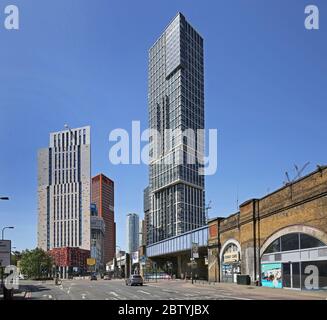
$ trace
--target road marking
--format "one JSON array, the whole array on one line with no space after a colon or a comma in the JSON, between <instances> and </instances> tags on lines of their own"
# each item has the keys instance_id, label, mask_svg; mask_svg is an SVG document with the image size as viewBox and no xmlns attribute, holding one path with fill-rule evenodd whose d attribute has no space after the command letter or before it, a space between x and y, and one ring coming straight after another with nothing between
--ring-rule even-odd
<instances>
[{"instance_id":1,"label":"road marking","mask_svg":"<svg viewBox=\"0 0 327 320\"><path fill-rule=\"evenodd\" d=\"M110 294L116 296L114 297L119 298L119 295L115 292L111 291L113 292L110 292Z\"/></svg>"},{"instance_id":2,"label":"road marking","mask_svg":"<svg viewBox=\"0 0 327 320\"><path fill-rule=\"evenodd\" d=\"M151 293L141 290L138 290L136 291L144 294L151 295Z\"/></svg>"},{"instance_id":3,"label":"road marking","mask_svg":"<svg viewBox=\"0 0 327 320\"><path fill-rule=\"evenodd\" d=\"M224 298L230 299L243 300L253 300L249 298L236 297L232 296L228 296Z\"/></svg>"},{"instance_id":4,"label":"road marking","mask_svg":"<svg viewBox=\"0 0 327 320\"><path fill-rule=\"evenodd\" d=\"M185 293L184 296L189 297L196 297L194 296L196 295L192 294Z\"/></svg>"},{"instance_id":5,"label":"road marking","mask_svg":"<svg viewBox=\"0 0 327 320\"><path fill-rule=\"evenodd\" d=\"M86 298L86 294L81 294L82 299L84 300Z\"/></svg>"},{"instance_id":6,"label":"road marking","mask_svg":"<svg viewBox=\"0 0 327 320\"><path fill-rule=\"evenodd\" d=\"M118 294L117 293L112 291L112 292L109 293L113 295L117 297L118 297Z\"/></svg>"},{"instance_id":7,"label":"road marking","mask_svg":"<svg viewBox=\"0 0 327 320\"><path fill-rule=\"evenodd\" d=\"M178 291L174 291L170 290L162 289L163 292L172 293L178 294L179 292Z\"/></svg>"}]
</instances>

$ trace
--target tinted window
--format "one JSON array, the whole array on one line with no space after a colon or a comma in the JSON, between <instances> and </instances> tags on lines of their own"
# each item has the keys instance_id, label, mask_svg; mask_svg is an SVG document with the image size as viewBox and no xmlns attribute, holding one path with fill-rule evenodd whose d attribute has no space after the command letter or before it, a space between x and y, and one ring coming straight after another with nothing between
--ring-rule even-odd
<instances>
[{"instance_id":1,"label":"tinted window","mask_svg":"<svg viewBox=\"0 0 327 320\"><path fill-rule=\"evenodd\" d=\"M325 244L319 240L315 238L305 234L300 234L300 237L301 249L313 248L318 247L325 246Z\"/></svg>"},{"instance_id":2,"label":"tinted window","mask_svg":"<svg viewBox=\"0 0 327 320\"><path fill-rule=\"evenodd\" d=\"M267 253L271 253L280 252L281 251L280 244L280 238L276 239L273 243L271 243L265 252L267 255Z\"/></svg>"},{"instance_id":3,"label":"tinted window","mask_svg":"<svg viewBox=\"0 0 327 320\"><path fill-rule=\"evenodd\" d=\"M288 234L281 237L281 247L282 251L286 251L297 250L299 249L299 235L298 233L294 233L292 234Z\"/></svg>"}]
</instances>

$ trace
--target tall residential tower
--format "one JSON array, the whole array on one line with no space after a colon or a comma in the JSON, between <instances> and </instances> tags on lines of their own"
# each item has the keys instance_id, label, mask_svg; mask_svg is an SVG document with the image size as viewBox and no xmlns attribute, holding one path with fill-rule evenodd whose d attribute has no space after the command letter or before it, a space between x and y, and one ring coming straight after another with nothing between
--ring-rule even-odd
<instances>
[{"instance_id":1,"label":"tall residential tower","mask_svg":"<svg viewBox=\"0 0 327 320\"><path fill-rule=\"evenodd\" d=\"M132 213L131 213L127 215L126 227L127 231L126 237L127 235L127 253L131 254L139 249L139 218L138 214Z\"/></svg>"},{"instance_id":2,"label":"tall residential tower","mask_svg":"<svg viewBox=\"0 0 327 320\"><path fill-rule=\"evenodd\" d=\"M40 149L38 153L38 247L46 250L50 250L58 248L71 247L90 250L90 214L91 192L91 166L90 127L80 128L51 133L49 147L44 149Z\"/></svg>"},{"instance_id":3,"label":"tall residential tower","mask_svg":"<svg viewBox=\"0 0 327 320\"><path fill-rule=\"evenodd\" d=\"M205 209L204 176L198 173L203 164L203 151L203 141L196 136L197 130L204 129L204 72L203 39L187 21L182 14L178 13L149 51L149 91L148 95L149 113L149 126L160 134L160 139L150 151L149 188L150 210L148 214L148 244L154 243L205 225ZM194 163L185 161L190 154L187 145L194 144L193 151ZM195 133L192 141L184 135L186 129L192 129ZM172 130L167 135L168 130Z\"/></svg>"}]
</instances>

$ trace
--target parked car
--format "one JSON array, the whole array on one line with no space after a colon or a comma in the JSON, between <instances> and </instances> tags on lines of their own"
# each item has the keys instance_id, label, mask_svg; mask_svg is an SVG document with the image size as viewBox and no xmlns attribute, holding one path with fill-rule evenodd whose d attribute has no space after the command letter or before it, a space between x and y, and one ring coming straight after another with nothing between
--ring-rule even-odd
<instances>
[{"instance_id":1,"label":"parked car","mask_svg":"<svg viewBox=\"0 0 327 320\"><path fill-rule=\"evenodd\" d=\"M97 276L94 274L92 274L90 278L91 281L97 280Z\"/></svg>"},{"instance_id":2,"label":"parked car","mask_svg":"<svg viewBox=\"0 0 327 320\"><path fill-rule=\"evenodd\" d=\"M139 285L143 286L143 280L142 276L138 275L134 275L136 274L132 275L126 280L126 285L130 285L131 286L135 285Z\"/></svg>"},{"instance_id":3,"label":"parked car","mask_svg":"<svg viewBox=\"0 0 327 320\"><path fill-rule=\"evenodd\" d=\"M108 275L104 275L103 280L111 280L111 277Z\"/></svg>"}]
</instances>

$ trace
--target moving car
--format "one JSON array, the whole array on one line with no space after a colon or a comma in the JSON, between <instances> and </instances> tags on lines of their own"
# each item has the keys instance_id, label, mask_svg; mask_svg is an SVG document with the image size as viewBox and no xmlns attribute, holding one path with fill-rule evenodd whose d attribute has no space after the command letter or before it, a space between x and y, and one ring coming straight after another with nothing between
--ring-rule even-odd
<instances>
[{"instance_id":1,"label":"moving car","mask_svg":"<svg viewBox=\"0 0 327 320\"><path fill-rule=\"evenodd\" d=\"M126 285L130 285L131 286L135 285L139 285L143 286L143 280L142 276L138 275L134 275L136 274L132 275L126 280Z\"/></svg>"}]
</instances>

